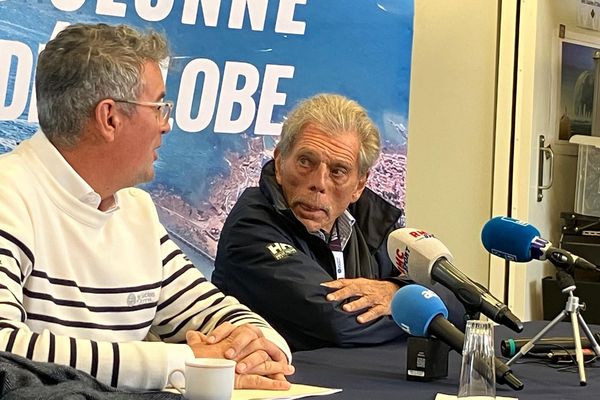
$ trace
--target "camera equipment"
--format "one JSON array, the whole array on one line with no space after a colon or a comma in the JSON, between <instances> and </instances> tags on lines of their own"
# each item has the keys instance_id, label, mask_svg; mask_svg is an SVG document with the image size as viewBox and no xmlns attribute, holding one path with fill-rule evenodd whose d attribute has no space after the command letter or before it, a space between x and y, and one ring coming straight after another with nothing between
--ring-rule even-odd
<instances>
[{"instance_id":1,"label":"camera equipment","mask_svg":"<svg viewBox=\"0 0 600 400\"><path fill-rule=\"evenodd\" d=\"M556 275L559 286L563 293L568 293L568 297L566 301L565 308L545 327L518 351L506 364L510 366L521 357L528 353L545 334L554 326L569 315L571 320L575 345L575 352L580 378L580 385L583 386L587 385L584 367L584 356L582 350L581 339L579 331L579 324L580 324L593 350L597 356L600 356L600 347L579 311L585 309L585 304L580 304L578 297L574 296L573 292L576 288L574 280L572 276L555 264L558 267Z\"/></svg>"}]
</instances>

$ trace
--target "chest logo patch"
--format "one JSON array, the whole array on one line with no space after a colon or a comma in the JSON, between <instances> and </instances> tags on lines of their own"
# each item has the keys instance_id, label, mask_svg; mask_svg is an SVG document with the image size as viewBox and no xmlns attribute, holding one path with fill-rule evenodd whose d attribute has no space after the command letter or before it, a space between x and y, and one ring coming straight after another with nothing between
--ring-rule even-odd
<instances>
[{"instance_id":1,"label":"chest logo patch","mask_svg":"<svg viewBox=\"0 0 600 400\"><path fill-rule=\"evenodd\" d=\"M144 304L151 303L155 301L155 293L151 291L148 291L137 294L133 293L129 294L127 298L127 305L131 307L138 305Z\"/></svg>"},{"instance_id":2,"label":"chest logo patch","mask_svg":"<svg viewBox=\"0 0 600 400\"><path fill-rule=\"evenodd\" d=\"M297 253L297 250L292 246L288 244L280 243L273 243L266 246L266 248L274 258L276 260L280 260Z\"/></svg>"}]
</instances>

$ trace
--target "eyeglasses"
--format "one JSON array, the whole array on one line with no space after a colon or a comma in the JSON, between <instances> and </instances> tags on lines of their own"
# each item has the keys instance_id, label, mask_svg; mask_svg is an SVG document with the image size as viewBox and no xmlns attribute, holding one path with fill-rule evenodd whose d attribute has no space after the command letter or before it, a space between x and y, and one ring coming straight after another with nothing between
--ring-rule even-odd
<instances>
[{"instance_id":1,"label":"eyeglasses","mask_svg":"<svg viewBox=\"0 0 600 400\"><path fill-rule=\"evenodd\" d=\"M160 121L163 123L168 121L170 116L171 111L174 106L174 101L154 102L144 101L140 101L121 99L112 99L116 102L120 102L142 106L146 106L155 107L159 112Z\"/></svg>"}]
</instances>

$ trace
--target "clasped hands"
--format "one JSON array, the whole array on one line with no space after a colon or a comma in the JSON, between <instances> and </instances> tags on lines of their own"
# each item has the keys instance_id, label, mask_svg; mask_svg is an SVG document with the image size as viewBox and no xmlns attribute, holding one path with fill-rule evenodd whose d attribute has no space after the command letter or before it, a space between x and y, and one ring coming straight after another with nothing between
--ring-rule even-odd
<instances>
[{"instance_id":1,"label":"clasped hands","mask_svg":"<svg viewBox=\"0 0 600 400\"><path fill-rule=\"evenodd\" d=\"M217 327L208 335L195 331L187 331L186 336L187 344L191 347L196 357L201 358L224 358L236 361L235 389L253 389L286 390L290 388L290 384L285 377L294 373L294 367L290 365L284 352L272 342L265 338L261 330L256 326L249 324L238 326L225 322Z\"/></svg>"},{"instance_id":2,"label":"clasped hands","mask_svg":"<svg viewBox=\"0 0 600 400\"><path fill-rule=\"evenodd\" d=\"M343 301L352 297L358 297L357 299L350 301L342 306L343 311L352 312L362 310L367 310L357 316L358 323L366 323L382 316L391 314L391 302L394 295L400 286L393 282L362 278L355 278L353 279L339 279L321 283L321 285L335 290L325 296L328 301Z\"/></svg>"}]
</instances>

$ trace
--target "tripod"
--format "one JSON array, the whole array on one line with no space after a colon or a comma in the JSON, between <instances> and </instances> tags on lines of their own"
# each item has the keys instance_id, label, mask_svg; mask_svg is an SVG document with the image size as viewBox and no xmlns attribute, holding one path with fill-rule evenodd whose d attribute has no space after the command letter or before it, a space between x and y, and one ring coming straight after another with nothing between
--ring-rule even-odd
<instances>
[{"instance_id":1,"label":"tripod","mask_svg":"<svg viewBox=\"0 0 600 400\"><path fill-rule=\"evenodd\" d=\"M600 356L600 347L579 311L585 309L585 304L579 302L579 298L574 296L573 292L576 288L574 280L571 275L564 271L559 269L556 274L558 283L563 293L568 293L568 298L566 301L565 307L554 319L527 343L505 364L509 366L529 352L538 341L553 327L568 315L570 315L575 345L575 349L581 386L587 385L583 360L583 356L579 328L580 323L585 334L589 340L597 357Z\"/></svg>"}]
</instances>

